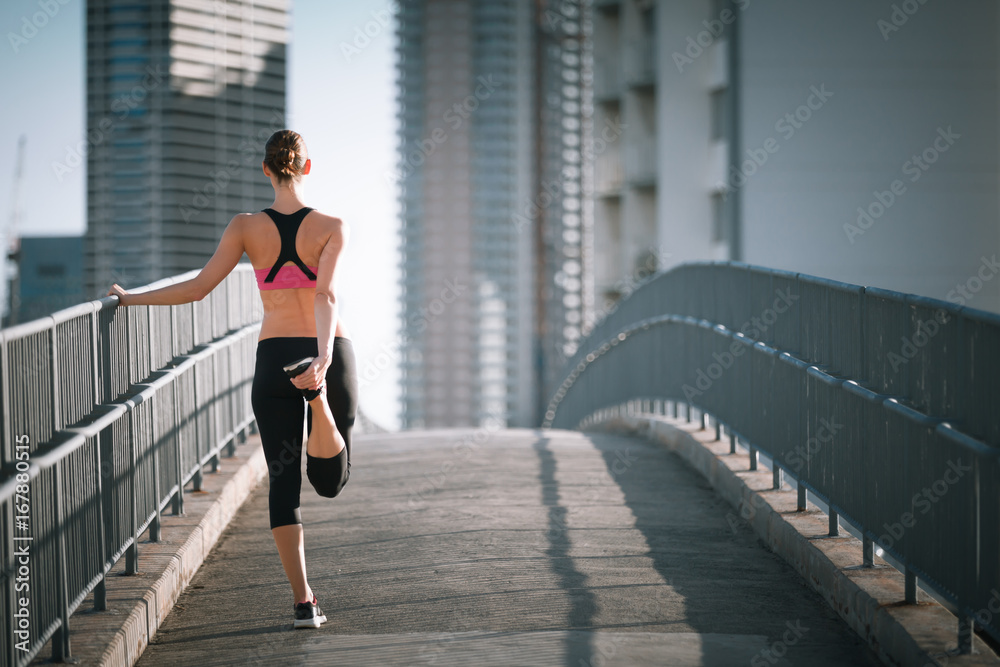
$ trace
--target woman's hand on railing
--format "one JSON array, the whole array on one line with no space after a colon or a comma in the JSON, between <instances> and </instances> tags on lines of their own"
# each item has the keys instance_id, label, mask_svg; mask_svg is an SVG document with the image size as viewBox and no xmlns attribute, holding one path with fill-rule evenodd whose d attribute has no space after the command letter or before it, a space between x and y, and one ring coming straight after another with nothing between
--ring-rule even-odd
<instances>
[{"instance_id":1,"label":"woman's hand on railing","mask_svg":"<svg viewBox=\"0 0 1000 667\"><path fill-rule=\"evenodd\" d=\"M113 284L106 296L117 296L119 300L119 305L124 306L129 305L131 295L126 290L122 288L117 284Z\"/></svg>"}]
</instances>

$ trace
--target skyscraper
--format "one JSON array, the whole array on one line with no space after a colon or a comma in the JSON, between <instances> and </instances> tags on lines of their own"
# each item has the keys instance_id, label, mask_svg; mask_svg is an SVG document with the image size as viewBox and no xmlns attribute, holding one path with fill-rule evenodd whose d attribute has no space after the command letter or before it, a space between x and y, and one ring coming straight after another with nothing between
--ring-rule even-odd
<instances>
[{"instance_id":1,"label":"skyscraper","mask_svg":"<svg viewBox=\"0 0 1000 667\"><path fill-rule=\"evenodd\" d=\"M101 297L113 281L132 287L202 266L210 258L225 227L235 213L263 208L272 200L270 184L258 173L263 144L273 131L285 127L287 0L152 0L141 3L125 0L92 0L87 3L87 154L88 222L84 246L86 284L84 298Z\"/></svg>"},{"instance_id":2,"label":"skyscraper","mask_svg":"<svg viewBox=\"0 0 1000 667\"><path fill-rule=\"evenodd\" d=\"M503 0L487 3L468 0L426 0L400 4L398 62L400 141L399 183L401 196L403 352L403 428L472 425L499 420L509 425L528 426L538 423L546 354L562 345L567 314L560 311L556 345L547 343L546 303L562 300L562 290L568 289L576 296L567 301L572 325L582 320L580 187L582 182L580 128L565 117L582 115L579 44L564 44L558 34L579 28L579 16L545 13L548 4ZM549 219L573 228L576 235L550 232L545 226ZM569 252L570 265L548 258L555 252ZM561 287L552 282L559 271L572 278ZM552 24L547 38L539 32L542 16ZM561 48L578 51L563 64Z\"/></svg>"}]
</instances>

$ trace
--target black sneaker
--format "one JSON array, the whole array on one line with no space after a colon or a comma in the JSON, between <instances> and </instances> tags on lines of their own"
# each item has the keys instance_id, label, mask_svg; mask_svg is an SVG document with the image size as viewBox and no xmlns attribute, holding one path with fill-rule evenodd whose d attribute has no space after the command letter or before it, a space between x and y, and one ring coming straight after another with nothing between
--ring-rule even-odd
<instances>
[{"instance_id":1,"label":"black sneaker","mask_svg":"<svg viewBox=\"0 0 1000 667\"><path fill-rule=\"evenodd\" d=\"M311 364L315 357L306 357L304 358L283 366L283 370L285 371L289 378L293 378L304 372ZM315 389L299 389L307 401L311 401L321 394L325 388L325 382Z\"/></svg>"},{"instance_id":2,"label":"black sneaker","mask_svg":"<svg viewBox=\"0 0 1000 667\"><path fill-rule=\"evenodd\" d=\"M318 606L315 594L311 602L295 603L294 628L319 628L322 623L326 622L327 618Z\"/></svg>"}]
</instances>

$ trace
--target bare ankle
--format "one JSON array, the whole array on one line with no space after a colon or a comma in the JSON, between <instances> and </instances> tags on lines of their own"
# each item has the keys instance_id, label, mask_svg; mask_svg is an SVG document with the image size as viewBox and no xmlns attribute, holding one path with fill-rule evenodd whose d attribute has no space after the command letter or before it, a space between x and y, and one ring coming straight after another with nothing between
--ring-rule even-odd
<instances>
[{"instance_id":1,"label":"bare ankle","mask_svg":"<svg viewBox=\"0 0 1000 667\"><path fill-rule=\"evenodd\" d=\"M324 413L330 413L332 414L325 399L324 395L321 394L313 400L308 402L309 407L314 410Z\"/></svg>"}]
</instances>

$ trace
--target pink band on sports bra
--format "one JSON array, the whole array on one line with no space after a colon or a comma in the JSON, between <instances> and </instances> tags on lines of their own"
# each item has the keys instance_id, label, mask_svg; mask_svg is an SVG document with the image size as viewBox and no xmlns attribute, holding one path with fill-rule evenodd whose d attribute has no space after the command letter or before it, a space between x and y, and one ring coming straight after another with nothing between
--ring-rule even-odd
<instances>
[{"instance_id":1,"label":"pink band on sports bra","mask_svg":"<svg viewBox=\"0 0 1000 667\"><path fill-rule=\"evenodd\" d=\"M274 280L270 283L264 282L271 270L270 268L263 268L254 270L259 289L264 290L299 288L312 288L316 286L316 280L308 278L296 265L286 265L279 268ZM318 267L307 266L314 274L318 274Z\"/></svg>"}]
</instances>

